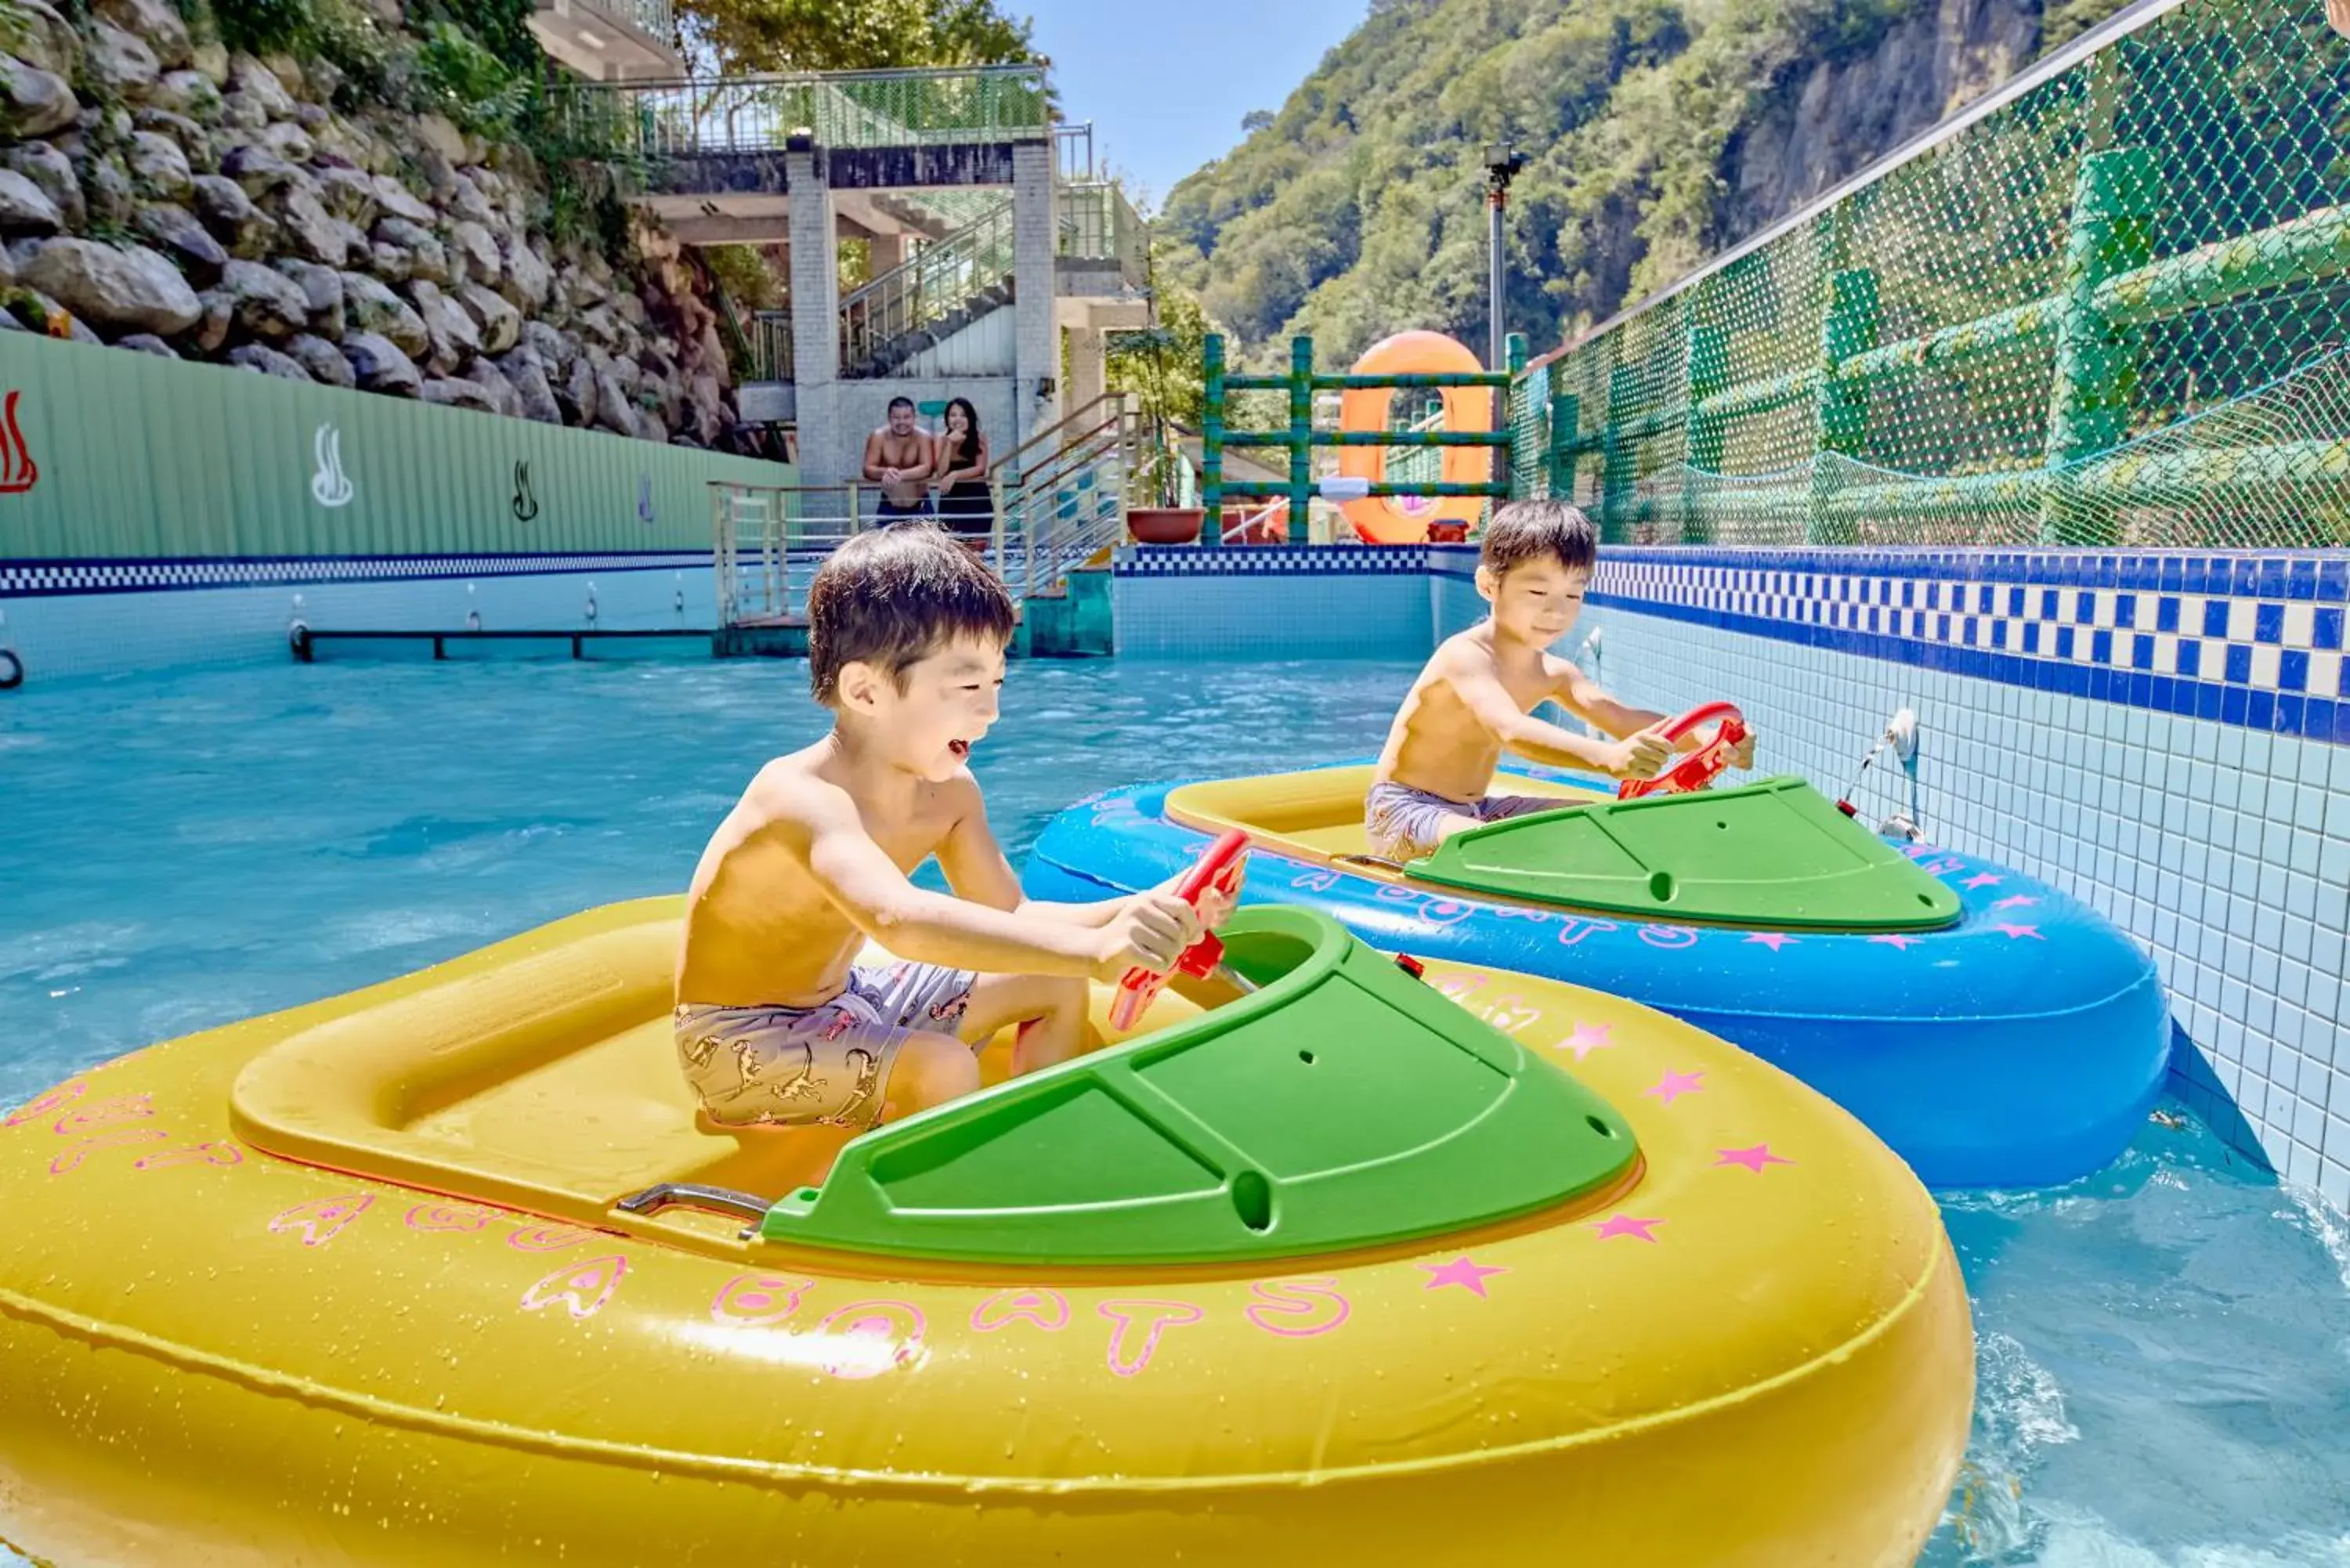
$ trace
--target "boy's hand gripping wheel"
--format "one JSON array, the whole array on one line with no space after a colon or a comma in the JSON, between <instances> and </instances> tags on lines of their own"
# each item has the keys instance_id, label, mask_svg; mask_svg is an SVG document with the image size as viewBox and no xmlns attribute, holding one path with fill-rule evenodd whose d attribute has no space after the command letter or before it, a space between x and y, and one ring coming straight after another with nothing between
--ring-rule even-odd
<instances>
[{"instance_id":1,"label":"boy's hand gripping wheel","mask_svg":"<svg viewBox=\"0 0 2350 1568\"><path fill-rule=\"evenodd\" d=\"M1729 767L1731 753L1748 734L1741 711L1731 703L1716 701L1699 706L1669 722L1664 738L1676 742L1708 723L1718 724L1711 739L1684 755L1679 763L1652 780L1623 780L1619 785L1619 798L1628 800L1659 794L1676 794L1701 789Z\"/></svg>"},{"instance_id":2,"label":"boy's hand gripping wheel","mask_svg":"<svg viewBox=\"0 0 2350 1568\"><path fill-rule=\"evenodd\" d=\"M1175 893L1197 909L1202 896L1211 888L1230 898L1236 898L1245 876L1248 843L1247 835L1234 829L1220 836L1176 886ZM1169 977L1134 967L1121 980L1108 1014L1111 1028L1121 1033L1130 1030L1168 982ZM1206 978L1222 961L1224 949L1221 940L1211 931L1187 949L1177 961L1176 970L1196 978Z\"/></svg>"}]
</instances>

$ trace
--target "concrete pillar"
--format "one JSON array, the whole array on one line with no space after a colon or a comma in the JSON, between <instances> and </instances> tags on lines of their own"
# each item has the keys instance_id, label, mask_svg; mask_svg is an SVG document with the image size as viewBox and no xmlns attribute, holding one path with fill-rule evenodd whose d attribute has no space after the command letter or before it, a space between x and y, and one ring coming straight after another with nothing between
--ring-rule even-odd
<instances>
[{"instance_id":1,"label":"concrete pillar","mask_svg":"<svg viewBox=\"0 0 2350 1568\"><path fill-rule=\"evenodd\" d=\"M902 265L908 256L909 249L908 236L902 234L877 234L868 238L869 275L877 278Z\"/></svg>"},{"instance_id":2,"label":"concrete pillar","mask_svg":"<svg viewBox=\"0 0 2350 1568\"><path fill-rule=\"evenodd\" d=\"M1106 393L1106 366L1107 333L1089 327L1071 328L1068 337L1069 384L1063 403L1071 411L1085 408Z\"/></svg>"},{"instance_id":3,"label":"concrete pillar","mask_svg":"<svg viewBox=\"0 0 2350 1568\"><path fill-rule=\"evenodd\" d=\"M803 482L827 484L855 477L843 470L845 438L838 427L837 381L839 373L838 266L837 230L821 154L810 144L795 137L785 153L789 200L789 294Z\"/></svg>"},{"instance_id":4,"label":"concrete pillar","mask_svg":"<svg viewBox=\"0 0 2350 1568\"><path fill-rule=\"evenodd\" d=\"M1049 140L1017 143L1014 150L1014 281L1015 296L1015 398L1019 419L1018 440L1024 442L1036 431L1057 421L1061 411L1059 341L1055 319L1056 234L1054 204L1054 150Z\"/></svg>"}]
</instances>

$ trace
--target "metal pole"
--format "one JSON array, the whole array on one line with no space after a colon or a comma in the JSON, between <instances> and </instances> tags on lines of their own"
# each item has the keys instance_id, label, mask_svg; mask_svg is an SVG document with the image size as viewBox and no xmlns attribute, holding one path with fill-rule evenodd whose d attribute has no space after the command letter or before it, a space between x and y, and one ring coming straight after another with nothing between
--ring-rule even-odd
<instances>
[{"instance_id":1,"label":"metal pole","mask_svg":"<svg viewBox=\"0 0 2350 1568\"><path fill-rule=\"evenodd\" d=\"M1223 524L1222 451L1223 447L1225 403L1224 345L1221 334L1207 334L1204 339L1201 495L1204 515L1201 546L1212 549L1221 546Z\"/></svg>"},{"instance_id":2,"label":"metal pole","mask_svg":"<svg viewBox=\"0 0 2350 1568\"><path fill-rule=\"evenodd\" d=\"M1487 360L1488 369L1501 369L1504 361L1504 295L1503 213L1506 202L1506 187L1496 184L1489 192L1489 351Z\"/></svg>"}]
</instances>

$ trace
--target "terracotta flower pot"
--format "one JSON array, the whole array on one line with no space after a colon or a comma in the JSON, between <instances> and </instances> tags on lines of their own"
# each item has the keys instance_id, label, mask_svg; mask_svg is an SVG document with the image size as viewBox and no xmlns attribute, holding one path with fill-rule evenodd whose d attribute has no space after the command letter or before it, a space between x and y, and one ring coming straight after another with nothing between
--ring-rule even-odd
<instances>
[{"instance_id":1,"label":"terracotta flower pot","mask_svg":"<svg viewBox=\"0 0 2350 1568\"><path fill-rule=\"evenodd\" d=\"M1149 545L1179 545L1194 543L1199 539L1205 514L1201 508L1134 507L1128 512L1128 530L1138 543Z\"/></svg>"}]
</instances>

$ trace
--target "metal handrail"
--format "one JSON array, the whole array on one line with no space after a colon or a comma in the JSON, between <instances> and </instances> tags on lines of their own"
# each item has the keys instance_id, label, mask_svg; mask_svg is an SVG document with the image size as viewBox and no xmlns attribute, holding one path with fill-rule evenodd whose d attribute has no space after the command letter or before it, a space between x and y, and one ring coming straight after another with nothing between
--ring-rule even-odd
<instances>
[{"instance_id":1,"label":"metal handrail","mask_svg":"<svg viewBox=\"0 0 2350 1568\"><path fill-rule=\"evenodd\" d=\"M1010 197L996 202L977 221L944 239L922 247L907 262L857 289L843 300L838 310L843 369L860 366L891 343L941 320L985 289L996 286L1014 272L1016 231Z\"/></svg>"},{"instance_id":2,"label":"metal handrail","mask_svg":"<svg viewBox=\"0 0 2350 1568\"><path fill-rule=\"evenodd\" d=\"M942 144L983 139L1042 139L1053 126L1046 73L1041 65L1015 65L873 71L692 77L664 81L575 84L567 91L567 113L585 125L632 134L639 152L649 157L784 151L795 136L830 149Z\"/></svg>"}]
</instances>

